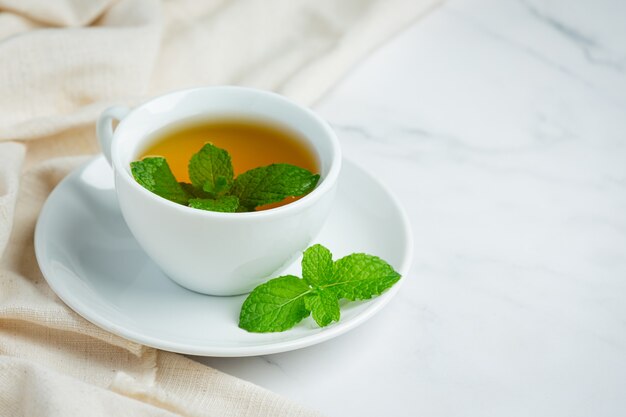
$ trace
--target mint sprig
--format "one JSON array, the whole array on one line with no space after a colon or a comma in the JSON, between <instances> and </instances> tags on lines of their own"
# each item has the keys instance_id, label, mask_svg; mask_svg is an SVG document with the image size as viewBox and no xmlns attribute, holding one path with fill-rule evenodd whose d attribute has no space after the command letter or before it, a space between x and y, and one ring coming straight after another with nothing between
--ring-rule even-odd
<instances>
[{"instance_id":1,"label":"mint sprig","mask_svg":"<svg viewBox=\"0 0 626 417\"><path fill-rule=\"evenodd\" d=\"M272 279L258 286L251 292L242 305L239 320L239 327L251 332L277 332L290 329L303 319L311 315L321 328L340 320L339 300L344 298L350 300L365 300L381 294L396 283L402 277L387 263L378 257L362 253L352 254L333 262L331 252L322 245L317 244L310 247L304 252L302 263L303 279L290 275Z\"/></svg>"},{"instance_id":2,"label":"mint sprig","mask_svg":"<svg viewBox=\"0 0 626 417\"><path fill-rule=\"evenodd\" d=\"M234 172L230 155L226 150L217 147L207 142L189 161L188 170L191 183L178 182L171 171L165 159L161 157L149 157L131 163L131 171L138 183L158 195L171 201L198 209L222 212L240 212L253 211L260 206L281 201L287 197L305 195L314 189L320 177L303 168L288 164L273 164L252 169L234 178Z\"/></svg>"}]
</instances>

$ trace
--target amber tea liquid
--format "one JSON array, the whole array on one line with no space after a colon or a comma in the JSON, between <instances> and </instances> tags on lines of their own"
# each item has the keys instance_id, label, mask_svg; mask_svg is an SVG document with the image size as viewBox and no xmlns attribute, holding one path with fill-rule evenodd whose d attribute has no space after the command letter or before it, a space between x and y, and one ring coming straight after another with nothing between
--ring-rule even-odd
<instances>
[{"instance_id":1,"label":"amber tea liquid","mask_svg":"<svg viewBox=\"0 0 626 417\"><path fill-rule=\"evenodd\" d=\"M169 129L161 134L139 157L158 156L166 158L171 169L178 181L190 182L188 174L188 161L207 141L226 150L231 154L235 177L250 169L275 163L287 163L304 168L314 173L320 173L316 155L309 145L295 133L276 125L261 121L245 119L230 118L190 123ZM297 200L299 197L289 197L280 202L258 207L257 211L281 206Z\"/></svg>"}]
</instances>

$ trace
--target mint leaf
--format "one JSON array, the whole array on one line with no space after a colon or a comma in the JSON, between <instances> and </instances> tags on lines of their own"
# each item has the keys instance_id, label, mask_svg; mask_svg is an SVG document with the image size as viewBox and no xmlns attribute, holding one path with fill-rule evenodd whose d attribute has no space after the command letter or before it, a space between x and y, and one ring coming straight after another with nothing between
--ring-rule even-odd
<instances>
[{"instance_id":1,"label":"mint leaf","mask_svg":"<svg viewBox=\"0 0 626 417\"><path fill-rule=\"evenodd\" d=\"M215 196L227 190L232 184L234 174L230 154L225 150L217 147L210 143L206 143L198 152L191 157L188 167L189 176L193 185Z\"/></svg>"},{"instance_id":2,"label":"mint leaf","mask_svg":"<svg viewBox=\"0 0 626 417\"><path fill-rule=\"evenodd\" d=\"M174 176L165 158L159 157L148 157L139 161L131 162L131 171L136 181L145 188L154 193L164 198L177 203L186 205L190 197L188 193L183 189Z\"/></svg>"},{"instance_id":3,"label":"mint leaf","mask_svg":"<svg viewBox=\"0 0 626 417\"><path fill-rule=\"evenodd\" d=\"M224 176L220 175L216 177L216 178L214 183L206 182L203 187L203 191L215 195L219 195L227 191L230 187L232 181L229 182Z\"/></svg>"},{"instance_id":4,"label":"mint leaf","mask_svg":"<svg viewBox=\"0 0 626 417\"><path fill-rule=\"evenodd\" d=\"M320 327L324 327L335 321L339 321L340 317L340 312L338 299L333 291L320 289L316 289L312 293L305 295L305 307L311 311L313 318Z\"/></svg>"},{"instance_id":5,"label":"mint leaf","mask_svg":"<svg viewBox=\"0 0 626 417\"><path fill-rule=\"evenodd\" d=\"M288 164L271 164L271 165L252 169L238 176L234 182L230 194L235 195L239 198L241 206L251 210L262 205L280 201L289 196L298 196L303 195L313 190L319 179L319 175L316 175L305 169Z\"/></svg>"},{"instance_id":6,"label":"mint leaf","mask_svg":"<svg viewBox=\"0 0 626 417\"><path fill-rule=\"evenodd\" d=\"M305 282L297 277L290 275L279 277L275 278L257 287L251 292L242 305L239 322L239 327L252 332L277 332L289 329L311 313L305 306L304 296L308 294L311 290Z\"/></svg>"},{"instance_id":7,"label":"mint leaf","mask_svg":"<svg viewBox=\"0 0 626 417\"><path fill-rule=\"evenodd\" d=\"M331 252L325 247L319 244L316 244L305 250L303 254L302 269L303 279L310 285L314 286L330 282L333 278L334 267Z\"/></svg>"},{"instance_id":8,"label":"mint leaf","mask_svg":"<svg viewBox=\"0 0 626 417\"><path fill-rule=\"evenodd\" d=\"M208 193L196 187L189 183L182 182L178 182L182 188L189 196L189 198L199 198L203 199L213 197Z\"/></svg>"},{"instance_id":9,"label":"mint leaf","mask_svg":"<svg viewBox=\"0 0 626 417\"><path fill-rule=\"evenodd\" d=\"M388 263L378 257L361 253L355 253L342 258L335 262L332 282L323 284L322 288L332 290L338 298L345 298L351 300L358 300L369 299L376 295L380 295L383 291L395 284L401 277Z\"/></svg>"},{"instance_id":10,"label":"mint leaf","mask_svg":"<svg viewBox=\"0 0 626 417\"><path fill-rule=\"evenodd\" d=\"M190 207L204 210L220 212L230 212L228 213L236 212L239 206L239 201L237 197L233 196L223 196L216 199L204 199L194 198L189 200L189 205Z\"/></svg>"}]
</instances>

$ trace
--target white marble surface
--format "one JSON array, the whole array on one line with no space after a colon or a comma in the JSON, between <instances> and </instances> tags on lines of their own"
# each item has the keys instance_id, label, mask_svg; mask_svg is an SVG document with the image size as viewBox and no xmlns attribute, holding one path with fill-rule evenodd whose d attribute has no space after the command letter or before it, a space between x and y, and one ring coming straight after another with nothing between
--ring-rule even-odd
<instances>
[{"instance_id":1,"label":"white marble surface","mask_svg":"<svg viewBox=\"0 0 626 417\"><path fill-rule=\"evenodd\" d=\"M414 267L404 288L389 306L365 325L330 342L298 351L255 358L200 358L202 362L282 394L332 416L551 416L626 416L626 1L469 0L448 2L372 56L352 73L317 108L339 132L346 156L374 172L399 196L410 216L416 242Z\"/></svg>"}]
</instances>

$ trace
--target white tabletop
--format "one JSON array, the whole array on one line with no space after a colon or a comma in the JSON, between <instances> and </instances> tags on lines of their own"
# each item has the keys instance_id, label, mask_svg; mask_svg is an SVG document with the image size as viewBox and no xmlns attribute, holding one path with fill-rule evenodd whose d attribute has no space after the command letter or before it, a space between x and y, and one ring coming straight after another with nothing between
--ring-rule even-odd
<instances>
[{"instance_id":1,"label":"white tabletop","mask_svg":"<svg viewBox=\"0 0 626 417\"><path fill-rule=\"evenodd\" d=\"M416 243L413 269L398 296L380 313L356 330L320 345L283 354L245 358L201 358L206 364L255 383L332 416L350 417L413 416L617 416L626 414L626 1L459 0L446 3L364 61L316 108L338 131L346 157L375 173L398 196L409 214Z\"/></svg>"}]
</instances>

